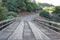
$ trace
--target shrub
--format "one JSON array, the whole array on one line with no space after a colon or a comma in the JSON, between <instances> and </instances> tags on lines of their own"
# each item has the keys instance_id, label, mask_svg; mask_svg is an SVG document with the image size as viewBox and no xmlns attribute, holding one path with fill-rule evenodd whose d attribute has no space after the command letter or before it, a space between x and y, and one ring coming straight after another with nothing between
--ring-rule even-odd
<instances>
[{"instance_id":1,"label":"shrub","mask_svg":"<svg viewBox=\"0 0 60 40\"><path fill-rule=\"evenodd\" d=\"M38 8L38 4L34 3L30 3L32 2L26 4L27 6L26 7L27 11L34 11Z\"/></svg>"},{"instance_id":2,"label":"shrub","mask_svg":"<svg viewBox=\"0 0 60 40\"><path fill-rule=\"evenodd\" d=\"M32 3L33 10L34 12L37 8L38 10L38 4L34 3Z\"/></svg>"},{"instance_id":3,"label":"shrub","mask_svg":"<svg viewBox=\"0 0 60 40\"><path fill-rule=\"evenodd\" d=\"M60 6L56 6L55 9L56 10L52 13L59 14L60 14Z\"/></svg>"},{"instance_id":4,"label":"shrub","mask_svg":"<svg viewBox=\"0 0 60 40\"><path fill-rule=\"evenodd\" d=\"M15 18L14 17L14 16L8 16L7 19Z\"/></svg>"},{"instance_id":5,"label":"shrub","mask_svg":"<svg viewBox=\"0 0 60 40\"><path fill-rule=\"evenodd\" d=\"M42 10L39 15L43 17L50 18L49 15L49 13L45 11Z\"/></svg>"},{"instance_id":6,"label":"shrub","mask_svg":"<svg viewBox=\"0 0 60 40\"><path fill-rule=\"evenodd\" d=\"M60 22L60 17L58 17L57 13L56 15L54 14L52 18L52 20L56 22Z\"/></svg>"},{"instance_id":7,"label":"shrub","mask_svg":"<svg viewBox=\"0 0 60 40\"><path fill-rule=\"evenodd\" d=\"M49 12L50 11L53 11L51 12L55 11L55 7L53 6L49 7L43 7L43 11L44 10Z\"/></svg>"},{"instance_id":8,"label":"shrub","mask_svg":"<svg viewBox=\"0 0 60 40\"><path fill-rule=\"evenodd\" d=\"M8 11L7 16L12 16L16 17L16 13L14 12L9 12Z\"/></svg>"},{"instance_id":9,"label":"shrub","mask_svg":"<svg viewBox=\"0 0 60 40\"><path fill-rule=\"evenodd\" d=\"M32 11L33 9L32 5L31 4L30 2L28 5L27 3L27 11Z\"/></svg>"},{"instance_id":10,"label":"shrub","mask_svg":"<svg viewBox=\"0 0 60 40\"><path fill-rule=\"evenodd\" d=\"M0 21L6 19L7 17L6 12L7 14L7 9L4 7L0 6Z\"/></svg>"}]
</instances>

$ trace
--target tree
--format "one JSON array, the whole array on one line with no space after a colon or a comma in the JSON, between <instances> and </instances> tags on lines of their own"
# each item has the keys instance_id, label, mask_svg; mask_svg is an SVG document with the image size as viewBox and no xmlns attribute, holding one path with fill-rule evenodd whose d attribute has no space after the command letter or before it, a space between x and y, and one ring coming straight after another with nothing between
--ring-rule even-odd
<instances>
[{"instance_id":1,"label":"tree","mask_svg":"<svg viewBox=\"0 0 60 40\"><path fill-rule=\"evenodd\" d=\"M55 9L56 8L52 6L50 7L44 7L43 10L48 11L54 11Z\"/></svg>"},{"instance_id":2,"label":"tree","mask_svg":"<svg viewBox=\"0 0 60 40\"><path fill-rule=\"evenodd\" d=\"M0 0L0 21L6 19L7 17L6 12L7 14L7 9L6 8L2 6L2 0Z\"/></svg>"},{"instance_id":3,"label":"tree","mask_svg":"<svg viewBox=\"0 0 60 40\"><path fill-rule=\"evenodd\" d=\"M10 11L18 12L22 10L25 10L25 2L24 4L25 0L3 0L3 3L5 7L8 7L6 8Z\"/></svg>"},{"instance_id":4,"label":"tree","mask_svg":"<svg viewBox=\"0 0 60 40\"><path fill-rule=\"evenodd\" d=\"M55 11L54 12L58 14L59 12L60 14L60 6L55 6Z\"/></svg>"},{"instance_id":5,"label":"tree","mask_svg":"<svg viewBox=\"0 0 60 40\"><path fill-rule=\"evenodd\" d=\"M0 0L0 6L2 6L2 0Z\"/></svg>"},{"instance_id":6,"label":"tree","mask_svg":"<svg viewBox=\"0 0 60 40\"><path fill-rule=\"evenodd\" d=\"M18 12L25 11L29 10L30 11L36 10L37 6L36 3L29 2L29 0L3 0L3 4L6 8L7 7L8 10L11 11Z\"/></svg>"}]
</instances>

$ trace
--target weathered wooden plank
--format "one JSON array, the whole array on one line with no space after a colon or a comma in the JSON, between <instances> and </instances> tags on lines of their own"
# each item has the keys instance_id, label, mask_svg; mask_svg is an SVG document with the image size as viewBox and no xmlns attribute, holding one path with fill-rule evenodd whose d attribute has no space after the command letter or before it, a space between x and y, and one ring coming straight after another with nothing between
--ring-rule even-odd
<instances>
[{"instance_id":1,"label":"weathered wooden plank","mask_svg":"<svg viewBox=\"0 0 60 40\"><path fill-rule=\"evenodd\" d=\"M37 40L50 40L50 38L48 37L43 33L39 30L40 29L36 27L33 23L29 22L28 22L33 33L36 39Z\"/></svg>"},{"instance_id":2,"label":"weathered wooden plank","mask_svg":"<svg viewBox=\"0 0 60 40\"><path fill-rule=\"evenodd\" d=\"M10 36L8 40L22 40L23 36L23 32L24 26L24 22L21 22L18 26L14 33Z\"/></svg>"},{"instance_id":3,"label":"weathered wooden plank","mask_svg":"<svg viewBox=\"0 0 60 40\"><path fill-rule=\"evenodd\" d=\"M6 27L8 27L6 26L10 24L14 22L12 21L8 23L7 23L4 25L0 26L0 30L1 30Z\"/></svg>"},{"instance_id":4,"label":"weathered wooden plank","mask_svg":"<svg viewBox=\"0 0 60 40\"><path fill-rule=\"evenodd\" d=\"M3 23L14 20L17 18L12 18L14 19L3 20L5 21L0 21L0 24Z\"/></svg>"},{"instance_id":5,"label":"weathered wooden plank","mask_svg":"<svg viewBox=\"0 0 60 40\"><path fill-rule=\"evenodd\" d=\"M52 40L60 40L60 33L57 32L49 28L47 27L49 26L44 26L46 25L39 23L41 22L34 22L35 26L36 24L38 28L45 34Z\"/></svg>"},{"instance_id":6,"label":"weathered wooden plank","mask_svg":"<svg viewBox=\"0 0 60 40\"><path fill-rule=\"evenodd\" d=\"M48 27L52 28L53 29L57 29L60 33L60 28L58 27L52 26L54 25L49 25L48 23L55 24L47 21L45 21L39 19L35 20L37 21L47 26ZM48 22L46 23L44 22ZM41 21L42 21L43 22L41 22Z\"/></svg>"},{"instance_id":7,"label":"weathered wooden plank","mask_svg":"<svg viewBox=\"0 0 60 40\"><path fill-rule=\"evenodd\" d=\"M37 18L34 19L38 20L49 23L60 25L60 23L51 21L41 19Z\"/></svg>"},{"instance_id":8,"label":"weathered wooden plank","mask_svg":"<svg viewBox=\"0 0 60 40\"><path fill-rule=\"evenodd\" d=\"M7 40L9 37L14 31L17 27L17 25L20 23L17 22L15 22L13 23L4 29L0 31L0 40Z\"/></svg>"}]
</instances>

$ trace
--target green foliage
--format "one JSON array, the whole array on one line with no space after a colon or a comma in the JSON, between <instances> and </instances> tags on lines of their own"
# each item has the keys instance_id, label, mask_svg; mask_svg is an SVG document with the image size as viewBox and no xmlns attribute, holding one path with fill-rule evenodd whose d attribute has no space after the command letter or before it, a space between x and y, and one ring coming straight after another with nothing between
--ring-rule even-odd
<instances>
[{"instance_id":1,"label":"green foliage","mask_svg":"<svg viewBox=\"0 0 60 40\"><path fill-rule=\"evenodd\" d=\"M44 17L51 21L60 22L60 7L58 7L56 6L55 8L51 7L45 7L42 9L44 10L40 12L40 16ZM52 13L52 16L49 16L51 15L47 12L52 10L56 10Z\"/></svg>"},{"instance_id":2,"label":"green foliage","mask_svg":"<svg viewBox=\"0 0 60 40\"><path fill-rule=\"evenodd\" d=\"M32 11L33 9L32 4L30 3L28 3L26 7L27 9L27 11Z\"/></svg>"},{"instance_id":3,"label":"green foliage","mask_svg":"<svg viewBox=\"0 0 60 40\"><path fill-rule=\"evenodd\" d=\"M0 0L0 6L2 6L2 0Z\"/></svg>"},{"instance_id":4,"label":"green foliage","mask_svg":"<svg viewBox=\"0 0 60 40\"><path fill-rule=\"evenodd\" d=\"M44 7L43 10L48 11L46 12L53 11L51 12L55 11L55 7L51 6L52 7Z\"/></svg>"},{"instance_id":5,"label":"green foliage","mask_svg":"<svg viewBox=\"0 0 60 40\"><path fill-rule=\"evenodd\" d=\"M60 6L56 6L55 9L54 13L60 13Z\"/></svg>"},{"instance_id":6,"label":"green foliage","mask_svg":"<svg viewBox=\"0 0 60 40\"><path fill-rule=\"evenodd\" d=\"M7 17L6 12L7 14L7 9L4 7L0 6L0 21L6 19Z\"/></svg>"},{"instance_id":7,"label":"green foliage","mask_svg":"<svg viewBox=\"0 0 60 40\"><path fill-rule=\"evenodd\" d=\"M0 21L6 19L7 17L6 13L7 13L8 10L4 7L3 8L2 3L3 5L2 0L0 0Z\"/></svg>"},{"instance_id":8,"label":"green foliage","mask_svg":"<svg viewBox=\"0 0 60 40\"><path fill-rule=\"evenodd\" d=\"M7 19L10 19L16 17L16 13L14 12L8 12L7 15L8 16Z\"/></svg>"},{"instance_id":9,"label":"green foliage","mask_svg":"<svg viewBox=\"0 0 60 40\"><path fill-rule=\"evenodd\" d=\"M13 18L13 17L16 17L16 13L13 12L8 12L7 8L10 9L10 8L7 7L7 5L5 5L3 6L3 2L2 2L3 0L0 0L0 21L7 19L7 18ZM12 1L12 0L9 0L8 3L9 5L8 5L9 7L13 7L13 6L11 6L10 1ZM7 2L7 0L4 0L5 2ZM7 3L4 3L7 4ZM12 3L12 2L11 3ZM13 2L14 3L14 2ZM5 6L6 6L6 7ZM7 7L7 8L6 8ZM12 8L11 9L12 9ZM9 16L8 16L9 15Z\"/></svg>"},{"instance_id":10,"label":"green foliage","mask_svg":"<svg viewBox=\"0 0 60 40\"><path fill-rule=\"evenodd\" d=\"M39 3L39 5L43 7L47 7L54 6L54 5L46 3Z\"/></svg>"},{"instance_id":11,"label":"green foliage","mask_svg":"<svg viewBox=\"0 0 60 40\"><path fill-rule=\"evenodd\" d=\"M49 13L45 11L42 10L39 15L43 17L50 18L49 15Z\"/></svg>"},{"instance_id":12,"label":"green foliage","mask_svg":"<svg viewBox=\"0 0 60 40\"><path fill-rule=\"evenodd\" d=\"M38 4L34 3L32 3L33 10L36 10L38 6Z\"/></svg>"},{"instance_id":13,"label":"green foliage","mask_svg":"<svg viewBox=\"0 0 60 40\"><path fill-rule=\"evenodd\" d=\"M25 5L26 7L25 0L3 0L3 5L7 7L10 12L11 11L18 12L22 10L25 10ZM8 5L9 6L7 6L7 5Z\"/></svg>"},{"instance_id":14,"label":"green foliage","mask_svg":"<svg viewBox=\"0 0 60 40\"><path fill-rule=\"evenodd\" d=\"M8 16L7 19L15 18L14 17L14 16Z\"/></svg>"},{"instance_id":15,"label":"green foliage","mask_svg":"<svg viewBox=\"0 0 60 40\"><path fill-rule=\"evenodd\" d=\"M19 12L22 11L27 11L25 10L30 11L36 10L37 6L36 3L27 2L30 0L3 0L3 6L4 4L5 8L6 6L9 11ZM9 6L7 6L7 5L8 5Z\"/></svg>"},{"instance_id":16,"label":"green foliage","mask_svg":"<svg viewBox=\"0 0 60 40\"><path fill-rule=\"evenodd\" d=\"M60 6L55 6L55 11L53 13L53 21L60 22Z\"/></svg>"},{"instance_id":17,"label":"green foliage","mask_svg":"<svg viewBox=\"0 0 60 40\"><path fill-rule=\"evenodd\" d=\"M16 17L16 13L14 12L9 12L8 11L7 16L12 16Z\"/></svg>"},{"instance_id":18,"label":"green foliage","mask_svg":"<svg viewBox=\"0 0 60 40\"><path fill-rule=\"evenodd\" d=\"M31 2L27 4L27 11L35 11L37 9L38 5L35 3L31 3Z\"/></svg>"},{"instance_id":19,"label":"green foliage","mask_svg":"<svg viewBox=\"0 0 60 40\"><path fill-rule=\"evenodd\" d=\"M18 4L17 2L16 4L17 0L3 0L3 4L6 8L7 7L8 10L11 11L15 11L16 13Z\"/></svg>"}]
</instances>

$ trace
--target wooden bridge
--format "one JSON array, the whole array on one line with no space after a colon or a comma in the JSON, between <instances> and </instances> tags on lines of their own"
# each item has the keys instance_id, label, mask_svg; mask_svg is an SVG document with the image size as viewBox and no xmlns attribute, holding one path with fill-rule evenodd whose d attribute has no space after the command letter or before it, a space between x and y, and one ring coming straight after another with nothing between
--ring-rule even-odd
<instances>
[{"instance_id":1,"label":"wooden bridge","mask_svg":"<svg viewBox=\"0 0 60 40\"><path fill-rule=\"evenodd\" d=\"M30 14L32 15L28 14L30 15L22 16L16 18L5 20L0 22L0 40L60 40L60 33L58 32L60 32L59 23L49 21L45 20L44 19L40 17L41 18L37 18L38 16L38 14ZM53 26L56 25L55 24L59 26L57 27ZM54 30L55 28L56 30ZM56 31L57 29L58 31Z\"/></svg>"}]
</instances>

